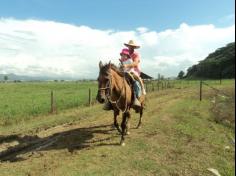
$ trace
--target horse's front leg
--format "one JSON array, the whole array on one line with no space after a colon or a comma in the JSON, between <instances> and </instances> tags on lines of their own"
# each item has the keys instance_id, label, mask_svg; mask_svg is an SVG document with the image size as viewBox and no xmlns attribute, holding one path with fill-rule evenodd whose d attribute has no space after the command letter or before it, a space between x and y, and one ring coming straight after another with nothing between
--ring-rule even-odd
<instances>
[{"instance_id":1,"label":"horse's front leg","mask_svg":"<svg viewBox=\"0 0 236 176\"><path fill-rule=\"evenodd\" d=\"M126 119L127 115L126 112L122 114L122 121L121 125L122 131L121 136L122 134L121 139L120 145L122 146L125 146L125 142L123 141L125 141L126 127Z\"/></svg>"},{"instance_id":2,"label":"horse's front leg","mask_svg":"<svg viewBox=\"0 0 236 176\"><path fill-rule=\"evenodd\" d=\"M131 116L130 117L130 112L126 112L124 113L123 113L122 117L122 121L121 126L122 130L121 143L120 141L121 146L125 146L125 135L129 133L128 129L129 130L130 123L129 125L129 120Z\"/></svg>"},{"instance_id":3,"label":"horse's front leg","mask_svg":"<svg viewBox=\"0 0 236 176\"><path fill-rule=\"evenodd\" d=\"M119 110L114 110L114 125L120 134L122 134L122 133L121 129L117 120L118 114L119 116Z\"/></svg>"},{"instance_id":4,"label":"horse's front leg","mask_svg":"<svg viewBox=\"0 0 236 176\"><path fill-rule=\"evenodd\" d=\"M143 109L143 104L140 109L140 115L139 122L136 128L140 128L142 123Z\"/></svg>"}]
</instances>

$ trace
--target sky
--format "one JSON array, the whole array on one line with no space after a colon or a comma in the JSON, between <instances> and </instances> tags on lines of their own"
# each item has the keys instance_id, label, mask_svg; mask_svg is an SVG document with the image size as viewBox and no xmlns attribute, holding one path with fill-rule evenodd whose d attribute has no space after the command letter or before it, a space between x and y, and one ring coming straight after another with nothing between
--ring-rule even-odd
<instances>
[{"instance_id":1,"label":"sky","mask_svg":"<svg viewBox=\"0 0 236 176\"><path fill-rule=\"evenodd\" d=\"M95 0L91 1L83 0L0 0L0 74L12 73L21 75L36 76L68 77L77 79L96 78L98 74L98 64L100 60L105 63L110 61L118 65L119 54L125 43L132 39L142 47L136 51L141 54L141 65L142 71L154 77L159 73L167 77L177 76L180 70L185 71L191 66L206 58L212 52L218 48L235 41L235 17L234 0L147 0L121 0L117 1L113 0Z\"/></svg>"}]
</instances>

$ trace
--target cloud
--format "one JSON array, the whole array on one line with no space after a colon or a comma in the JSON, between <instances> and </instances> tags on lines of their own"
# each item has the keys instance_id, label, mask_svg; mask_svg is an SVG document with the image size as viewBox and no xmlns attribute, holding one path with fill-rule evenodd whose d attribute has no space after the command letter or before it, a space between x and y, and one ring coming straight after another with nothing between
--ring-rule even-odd
<instances>
[{"instance_id":1,"label":"cloud","mask_svg":"<svg viewBox=\"0 0 236 176\"><path fill-rule=\"evenodd\" d=\"M175 29L170 29L158 32L152 31L145 27L140 27L131 31L126 31L104 30L94 29L88 26L79 26L51 21L33 20L21 20L6 18L0 18L0 73L12 73L24 75L41 76L62 76L76 78L96 78L98 73L98 63L101 59L104 62L112 61L113 63L118 64L119 52L124 47L123 43L131 39L137 41L141 46L140 52L142 57L141 65L143 72L155 77L160 73L166 76L176 76L180 70L185 70L190 66L205 58L208 54L216 49L234 41L235 35L235 25L223 28L218 28L213 25L203 25L191 26L185 23L180 24L179 28Z\"/></svg>"},{"instance_id":2,"label":"cloud","mask_svg":"<svg viewBox=\"0 0 236 176\"><path fill-rule=\"evenodd\" d=\"M227 23L234 24L235 22L235 14L233 13L234 14L230 14L223 17L219 19L219 22L222 23Z\"/></svg>"}]
</instances>

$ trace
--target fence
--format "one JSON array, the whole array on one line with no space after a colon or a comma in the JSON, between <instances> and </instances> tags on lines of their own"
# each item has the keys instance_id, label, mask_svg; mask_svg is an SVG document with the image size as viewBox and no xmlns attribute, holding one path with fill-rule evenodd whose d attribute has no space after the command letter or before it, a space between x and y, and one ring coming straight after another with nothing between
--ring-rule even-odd
<instances>
[{"instance_id":1,"label":"fence","mask_svg":"<svg viewBox=\"0 0 236 176\"><path fill-rule=\"evenodd\" d=\"M230 97L230 95L229 95L223 91L216 88L206 82L202 80L200 80L200 83L199 96L200 101L202 101L203 93L203 85L207 86L209 88L215 92L220 95L223 95L227 97ZM222 80L220 80L219 84L221 85L222 84Z\"/></svg>"},{"instance_id":2,"label":"fence","mask_svg":"<svg viewBox=\"0 0 236 176\"><path fill-rule=\"evenodd\" d=\"M4 83L0 84L0 122L3 118L7 121L15 118L16 116L28 118L28 117L41 115L51 113L55 113L61 110L83 106L91 106L96 103L97 86L97 82L36 82L32 83L26 82L20 83ZM154 91L158 91L173 87L174 81L166 80L161 81L146 81L145 84L147 92Z\"/></svg>"},{"instance_id":3,"label":"fence","mask_svg":"<svg viewBox=\"0 0 236 176\"><path fill-rule=\"evenodd\" d=\"M97 82L85 82L80 83L72 82L66 82L62 83L58 82L51 82L49 83L45 82L40 83L6 83L0 84L0 124L4 122L4 121L8 121L16 118L20 119L23 117L26 119L36 116L42 115L50 113L55 113L66 109L84 106L91 106L96 103L97 86ZM199 81L185 80L155 80L153 81L145 81L145 87L147 93L155 91L160 91L173 88L180 89L199 85Z\"/></svg>"},{"instance_id":4,"label":"fence","mask_svg":"<svg viewBox=\"0 0 236 176\"><path fill-rule=\"evenodd\" d=\"M145 85L146 92L150 92L164 90L164 89L173 88L174 86L174 82L168 81L146 81L144 85ZM93 106L91 105L96 104L96 100L94 94L95 96L96 92L93 92L91 88L88 88L87 95L87 100L85 99L84 103L82 103L83 105L88 106ZM55 94L54 92L56 91L51 91L50 108L50 113L54 113L57 112L57 103Z\"/></svg>"}]
</instances>

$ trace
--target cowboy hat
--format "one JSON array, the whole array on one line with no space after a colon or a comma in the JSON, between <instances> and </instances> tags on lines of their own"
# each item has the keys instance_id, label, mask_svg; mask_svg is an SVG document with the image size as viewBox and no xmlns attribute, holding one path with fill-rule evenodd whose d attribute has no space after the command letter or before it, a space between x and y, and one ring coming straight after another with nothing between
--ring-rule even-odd
<instances>
[{"instance_id":1,"label":"cowboy hat","mask_svg":"<svg viewBox=\"0 0 236 176\"><path fill-rule=\"evenodd\" d=\"M124 43L125 46L129 47L130 46L136 49L140 48L140 46L136 44L135 43L133 40L131 40L127 43Z\"/></svg>"}]
</instances>

